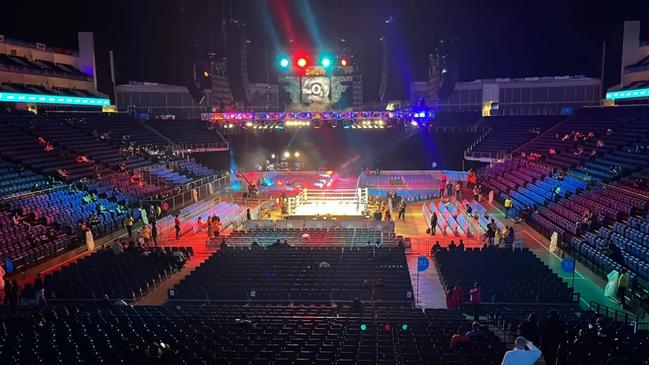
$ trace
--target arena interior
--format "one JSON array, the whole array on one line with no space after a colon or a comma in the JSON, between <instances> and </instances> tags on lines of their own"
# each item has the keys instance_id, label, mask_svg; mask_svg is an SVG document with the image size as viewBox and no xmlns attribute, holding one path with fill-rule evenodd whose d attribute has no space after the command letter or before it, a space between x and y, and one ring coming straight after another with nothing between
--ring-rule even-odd
<instances>
[{"instance_id":1,"label":"arena interior","mask_svg":"<svg viewBox=\"0 0 649 365\"><path fill-rule=\"evenodd\" d=\"M500 67L513 73L494 76L487 57L472 75L461 67L470 45L441 22L426 21L432 6L425 1L402 2L244 1L219 0L160 5L159 13L135 4L133 11L150 11L146 19L164 19L165 41L144 44L126 15L108 14L113 20L77 22L78 13L64 13L75 29L65 34L16 12L17 25L0 32L0 364L438 364L461 365L518 364L649 364L649 28L632 13L616 23L613 46L576 57L585 70L571 76L541 74L521 75L510 63ZM144 49L160 58L158 74L131 67ZM364 8L376 19L352 26L348 18ZM156 48L176 45L177 55L157 56ZM414 37L406 39L410 26L417 28Z\"/></svg>"}]
</instances>

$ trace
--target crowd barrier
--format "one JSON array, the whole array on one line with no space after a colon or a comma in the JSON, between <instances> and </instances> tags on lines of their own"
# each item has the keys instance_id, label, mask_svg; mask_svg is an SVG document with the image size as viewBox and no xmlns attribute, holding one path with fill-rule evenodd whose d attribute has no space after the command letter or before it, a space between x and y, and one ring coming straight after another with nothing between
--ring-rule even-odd
<instances>
[{"instance_id":1,"label":"crowd barrier","mask_svg":"<svg viewBox=\"0 0 649 365\"><path fill-rule=\"evenodd\" d=\"M251 220L244 223L244 230L255 229L329 229L371 229L379 231L383 233L394 233L395 222L391 221L357 220L334 221L332 220L280 220L276 221L270 220Z\"/></svg>"}]
</instances>

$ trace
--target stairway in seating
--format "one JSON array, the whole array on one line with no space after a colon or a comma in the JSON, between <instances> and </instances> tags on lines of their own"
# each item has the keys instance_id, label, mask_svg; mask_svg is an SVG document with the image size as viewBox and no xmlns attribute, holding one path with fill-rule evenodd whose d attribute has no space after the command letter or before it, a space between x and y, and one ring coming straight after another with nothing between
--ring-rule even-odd
<instances>
[{"instance_id":1,"label":"stairway in seating","mask_svg":"<svg viewBox=\"0 0 649 365\"><path fill-rule=\"evenodd\" d=\"M147 129L153 133L157 135L161 138L165 140L171 145L175 145L178 144L167 137L163 134L158 131L154 128L147 124L142 121L139 121L138 119L137 123L144 127L143 128Z\"/></svg>"},{"instance_id":2,"label":"stairway in seating","mask_svg":"<svg viewBox=\"0 0 649 365\"><path fill-rule=\"evenodd\" d=\"M194 251L194 255L187 263L183 270L175 274L166 280L159 286L155 288L137 302L136 305L162 305L166 303L168 298L168 290L172 288L176 285L210 257L216 250L206 248L207 232L201 232L195 233L191 232L184 235L178 240L175 239L173 230L164 234L161 241L160 246L192 247Z\"/></svg>"}]
</instances>

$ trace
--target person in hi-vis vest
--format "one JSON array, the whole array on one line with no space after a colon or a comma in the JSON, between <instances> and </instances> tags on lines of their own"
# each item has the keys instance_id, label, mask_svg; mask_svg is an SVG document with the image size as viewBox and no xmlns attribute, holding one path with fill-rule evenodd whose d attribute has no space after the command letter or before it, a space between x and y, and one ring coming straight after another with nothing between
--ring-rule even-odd
<instances>
[{"instance_id":1,"label":"person in hi-vis vest","mask_svg":"<svg viewBox=\"0 0 649 365\"><path fill-rule=\"evenodd\" d=\"M513 206L513 202L508 196L505 200L504 204L505 210L505 218L509 218L509 213L511 209Z\"/></svg>"}]
</instances>

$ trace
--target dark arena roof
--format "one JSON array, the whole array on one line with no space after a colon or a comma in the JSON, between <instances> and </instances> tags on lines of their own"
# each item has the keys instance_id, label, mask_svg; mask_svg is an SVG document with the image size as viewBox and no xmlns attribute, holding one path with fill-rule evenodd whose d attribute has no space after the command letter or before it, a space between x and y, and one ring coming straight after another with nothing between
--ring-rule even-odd
<instances>
[{"instance_id":1,"label":"dark arena roof","mask_svg":"<svg viewBox=\"0 0 649 365\"><path fill-rule=\"evenodd\" d=\"M586 13L579 2L503 1L492 7L480 2L403 1L257 0L113 1L91 12L85 3L3 3L0 36L0 364L186 364L533 365L649 365L649 7L645 4L595 4Z\"/></svg>"}]
</instances>

